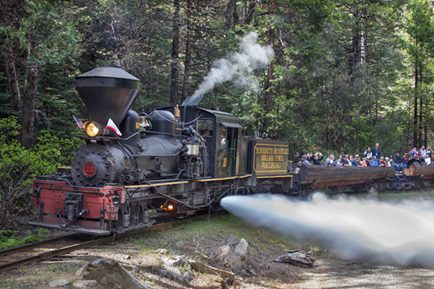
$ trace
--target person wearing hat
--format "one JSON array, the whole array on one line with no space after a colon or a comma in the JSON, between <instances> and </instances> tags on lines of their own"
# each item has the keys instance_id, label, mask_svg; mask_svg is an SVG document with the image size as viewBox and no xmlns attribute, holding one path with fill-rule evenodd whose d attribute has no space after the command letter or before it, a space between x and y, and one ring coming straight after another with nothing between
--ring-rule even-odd
<instances>
[{"instance_id":1,"label":"person wearing hat","mask_svg":"<svg viewBox=\"0 0 434 289\"><path fill-rule=\"evenodd\" d=\"M385 160L385 167L391 167L391 162L389 157L386 157Z\"/></svg>"}]
</instances>

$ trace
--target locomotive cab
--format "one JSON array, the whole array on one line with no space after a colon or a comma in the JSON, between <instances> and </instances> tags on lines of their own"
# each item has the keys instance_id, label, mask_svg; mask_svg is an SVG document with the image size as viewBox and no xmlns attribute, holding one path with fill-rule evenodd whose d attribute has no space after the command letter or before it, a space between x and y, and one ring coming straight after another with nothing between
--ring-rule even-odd
<instances>
[{"instance_id":1,"label":"locomotive cab","mask_svg":"<svg viewBox=\"0 0 434 289\"><path fill-rule=\"evenodd\" d=\"M209 166L209 176L216 178L235 176L246 173L246 166L240 164L240 151L246 141L242 137L242 127L240 123L240 119L229 113L192 106L182 106L180 109L181 115L181 119L184 124L191 124L200 135L205 139ZM173 108L166 108L172 112Z\"/></svg>"}]
</instances>

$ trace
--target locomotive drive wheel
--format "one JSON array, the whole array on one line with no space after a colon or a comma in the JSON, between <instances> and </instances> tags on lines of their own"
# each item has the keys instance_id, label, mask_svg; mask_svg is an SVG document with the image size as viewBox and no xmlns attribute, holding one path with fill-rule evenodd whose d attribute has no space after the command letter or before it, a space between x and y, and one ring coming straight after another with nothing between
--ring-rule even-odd
<instances>
[{"instance_id":1,"label":"locomotive drive wheel","mask_svg":"<svg viewBox=\"0 0 434 289\"><path fill-rule=\"evenodd\" d=\"M142 226L146 226L150 224L149 219L145 217L146 215L144 206L138 202L127 202L127 203L123 205L119 208L118 215L118 219L116 223L116 232L122 232L135 227Z\"/></svg>"}]
</instances>

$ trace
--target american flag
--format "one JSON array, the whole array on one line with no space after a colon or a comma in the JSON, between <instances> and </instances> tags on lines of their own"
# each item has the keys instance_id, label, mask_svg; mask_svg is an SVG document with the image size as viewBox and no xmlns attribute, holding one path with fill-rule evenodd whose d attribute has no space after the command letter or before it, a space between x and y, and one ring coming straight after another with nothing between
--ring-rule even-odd
<instances>
[{"instance_id":1,"label":"american flag","mask_svg":"<svg viewBox=\"0 0 434 289\"><path fill-rule=\"evenodd\" d=\"M73 115L73 118L79 129L83 129L84 125L81 119L76 117Z\"/></svg>"}]
</instances>

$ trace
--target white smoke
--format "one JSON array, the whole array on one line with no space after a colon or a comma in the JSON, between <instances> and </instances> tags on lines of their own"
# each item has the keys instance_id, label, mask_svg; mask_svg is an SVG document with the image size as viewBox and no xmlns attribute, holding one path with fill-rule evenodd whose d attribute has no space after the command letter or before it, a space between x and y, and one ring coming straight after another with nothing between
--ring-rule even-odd
<instances>
[{"instance_id":1,"label":"white smoke","mask_svg":"<svg viewBox=\"0 0 434 289\"><path fill-rule=\"evenodd\" d=\"M252 73L256 69L264 67L269 64L274 56L274 52L271 46L263 46L257 43L258 34L254 32L251 32L242 37L239 48L240 48L239 52L233 53L214 62L210 71L194 93L192 98L196 98L210 91L217 85L227 81L233 81L236 85L258 92L259 90L259 85L257 80Z\"/></svg>"},{"instance_id":2,"label":"white smoke","mask_svg":"<svg viewBox=\"0 0 434 289\"><path fill-rule=\"evenodd\" d=\"M243 196L232 196L222 199L221 204L223 208L232 213L255 225L264 226L286 235L290 235L302 240L318 242L327 247L343 258L350 259L366 260L378 263L400 265L419 265L434 268L434 202L425 200L389 203L372 200L362 200L351 198L342 198L335 200L328 199L323 194L315 194L311 201L295 201L283 196L271 195Z\"/></svg>"}]
</instances>

